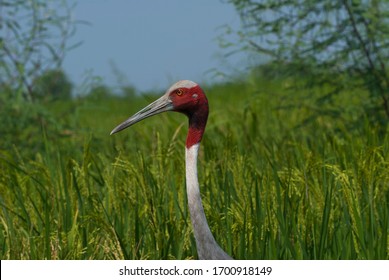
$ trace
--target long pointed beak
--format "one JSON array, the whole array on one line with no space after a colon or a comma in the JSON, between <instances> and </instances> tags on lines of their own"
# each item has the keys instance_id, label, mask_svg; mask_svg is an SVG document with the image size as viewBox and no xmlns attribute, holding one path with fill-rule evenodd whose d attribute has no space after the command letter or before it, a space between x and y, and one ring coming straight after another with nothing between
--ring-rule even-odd
<instances>
[{"instance_id":1,"label":"long pointed beak","mask_svg":"<svg viewBox=\"0 0 389 280\"><path fill-rule=\"evenodd\" d=\"M163 112L170 111L173 109L173 105L171 100L170 100L168 94L167 96L166 94L161 97L144 108L120 124L111 131L111 135L120 131L144 119Z\"/></svg>"}]
</instances>

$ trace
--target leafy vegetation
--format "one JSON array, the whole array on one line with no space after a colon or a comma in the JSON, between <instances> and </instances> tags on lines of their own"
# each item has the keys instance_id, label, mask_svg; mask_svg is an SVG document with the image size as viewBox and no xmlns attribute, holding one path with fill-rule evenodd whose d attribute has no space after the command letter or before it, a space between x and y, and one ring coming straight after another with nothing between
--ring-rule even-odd
<instances>
[{"instance_id":1,"label":"leafy vegetation","mask_svg":"<svg viewBox=\"0 0 389 280\"><path fill-rule=\"evenodd\" d=\"M254 76L246 81L205 87L211 107L209 122L200 152L199 175L205 211L212 231L223 248L236 259L389 259L388 229L389 215L389 143L388 134L371 125L366 115L356 110L368 92L347 92L326 108L320 108L315 101L326 92L319 87L291 92L291 81L287 79L271 80ZM12 128L2 131L0 157L0 259L196 259L196 250L186 200L184 172L184 147L187 121L184 115L169 113L151 118L117 135L109 136L110 129L156 97L152 96L117 97L103 94L103 98L82 98L71 100L58 100L42 105L47 115L40 115L35 119L19 119L24 123L16 134ZM340 106L344 111L338 115L324 114L309 121L318 110L337 111ZM350 122L359 123L352 131L347 127Z\"/></svg>"},{"instance_id":2,"label":"leafy vegetation","mask_svg":"<svg viewBox=\"0 0 389 280\"><path fill-rule=\"evenodd\" d=\"M239 34L240 45L235 38L229 44L224 41L224 46L235 49L239 46L256 54L263 60L264 55L278 67L282 66L291 76L304 70L306 86L322 86L331 85L325 101L329 102L345 91L363 89L368 93L369 102L361 105L372 123L381 123L385 128L389 118L389 81L387 68L389 41L389 27L387 19L389 14L389 1L335 0L319 0L315 1L305 0L279 1L271 0L229 0L240 15L243 27L235 31ZM232 31L228 29L226 38L230 37Z\"/></svg>"},{"instance_id":3,"label":"leafy vegetation","mask_svg":"<svg viewBox=\"0 0 389 280\"><path fill-rule=\"evenodd\" d=\"M69 6L68 1L64 0L54 0L44 1L40 0L28 1L12 1L2 0L0 4L0 28L1 32L0 41L0 87L6 86L10 88L14 98L23 98L31 102L34 101L36 92L34 88L36 79L48 70L60 68L65 55L69 49L76 47L78 44L70 46L68 41L74 35L76 26L79 22L74 21L71 14L73 7ZM39 93L43 93L41 88Z\"/></svg>"}]
</instances>

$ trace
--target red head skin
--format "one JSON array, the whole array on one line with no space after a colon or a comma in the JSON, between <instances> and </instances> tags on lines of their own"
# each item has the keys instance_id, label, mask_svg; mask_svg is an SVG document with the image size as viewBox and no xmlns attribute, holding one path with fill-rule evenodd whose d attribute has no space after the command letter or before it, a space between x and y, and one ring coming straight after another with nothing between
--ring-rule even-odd
<instances>
[{"instance_id":1,"label":"red head skin","mask_svg":"<svg viewBox=\"0 0 389 280\"><path fill-rule=\"evenodd\" d=\"M209 110L208 101L203 91L198 84L196 86L189 88L182 87L173 90L170 94L170 99L173 104L173 111L179 112L184 114L188 116L189 120L189 129L186 141L186 147L189 148L195 144L200 142L204 133L207 121Z\"/></svg>"}]
</instances>

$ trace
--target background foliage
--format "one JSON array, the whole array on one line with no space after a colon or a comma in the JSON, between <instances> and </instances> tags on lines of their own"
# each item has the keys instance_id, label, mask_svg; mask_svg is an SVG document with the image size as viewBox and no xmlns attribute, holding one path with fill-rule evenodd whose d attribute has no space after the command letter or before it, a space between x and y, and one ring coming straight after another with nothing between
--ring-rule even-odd
<instances>
[{"instance_id":1,"label":"background foliage","mask_svg":"<svg viewBox=\"0 0 389 280\"><path fill-rule=\"evenodd\" d=\"M325 87L329 85L327 94L317 101L321 104L331 102L335 95L341 94L346 90L357 90L363 88L369 93L367 101L361 106L374 124L386 125L389 117L389 81L387 67L389 51L389 27L388 22L389 8L388 1L341 0L321 0L317 1L303 0L284 1L272 0L230 0L240 14L242 21L243 28L237 31L241 39L241 45L244 49L268 56L270 60L274 62L273 72L278 72L279 67L287 75L303 74L304 87ZM235 48L237 44L232 42L231 46Z\"/></svg>"}]
</instances>

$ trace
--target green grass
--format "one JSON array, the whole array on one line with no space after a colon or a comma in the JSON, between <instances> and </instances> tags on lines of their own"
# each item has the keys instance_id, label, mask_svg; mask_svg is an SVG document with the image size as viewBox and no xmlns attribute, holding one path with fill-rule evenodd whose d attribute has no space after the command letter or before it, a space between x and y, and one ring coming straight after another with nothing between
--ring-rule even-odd
<instances>
[{"instance_id":1,"label":"green grass","mask_svg":"<svg viewBox=\"0 0 389 280\"><path fill-rule=\"evenodd\" d=\"M205 87L209 99L211 111L199 158L199 177L206 215L213 233L223 248L236 259L389 259L388 229L389 217L389 134L380 132L363 119L357 119L364 94L347 93L329 108L322 108L315 101L325 90L287 91L287 82L260 81ZM32 125L30 137L39 147L16 141L12 149L0 149L0 259L191 259L197 257L196 249L186 202L185 183L184 149L187 121L183 115L168 113L148 119L114 136L108 136L112 128L153 99L139 97L132 100L113 98L106 100L81 100L53 103L48 108L55 121ZM333 111L340 108L342 113L337 117L322 113L315 119L310 118L319 111ZM350 129L348 123L360 123L357 128Z\"/></svg>"}]
</instances>

